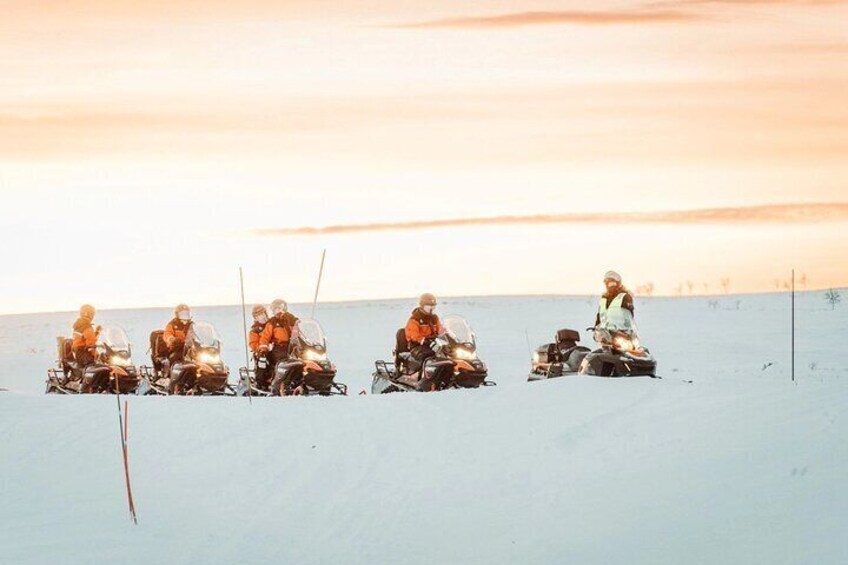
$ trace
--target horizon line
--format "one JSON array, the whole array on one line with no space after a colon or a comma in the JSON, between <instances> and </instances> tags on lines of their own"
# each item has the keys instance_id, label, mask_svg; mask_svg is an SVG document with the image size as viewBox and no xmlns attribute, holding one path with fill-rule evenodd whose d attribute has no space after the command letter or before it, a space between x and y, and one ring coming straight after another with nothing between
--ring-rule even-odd
<instances>
[{"instance_id":1,"label":"horizon line","mask_svg":"<svg viewBox=\"0 0 848 565\"><path fill-rule=\"evenodd\" d=\"M790 293L792 291L781 288L761 291L715 292L702 293L698 292L692 294L671 292L657 291L649 295L637 292L638 284L632 287L624 285L636 299L685 299L708 298L726 298ZM595 299L600 295L601 291L582 293L514 293L441 295L440 300L518 298L554 298ZM346 299L319 301L318 305L358 304L378 302L389 302L409 300L414 302L419 297L411 295L404 296L376 298ZM172 309L173 305L153 305L149 306L98 307L97 312ZM799 295L825 291L830 289L848 292L848 282L840 285L814 285L804 289L796 289L794 294ZM52 310L0 313L0 317L62 314L75 313L76 309ZM222 303L218 304L191 305L191 309L241 307L241 303ZM311 305L311 301L290 301L289 306ZM255 302L245 303L245 308L252 306Z\"/></svg>"}]
</instances>

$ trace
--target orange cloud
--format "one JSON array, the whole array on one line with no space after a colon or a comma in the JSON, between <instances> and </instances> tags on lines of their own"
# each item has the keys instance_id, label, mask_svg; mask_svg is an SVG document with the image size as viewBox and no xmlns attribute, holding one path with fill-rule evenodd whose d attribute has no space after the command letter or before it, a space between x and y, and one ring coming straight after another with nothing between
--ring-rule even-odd
<instances>
[{"instance_id":1,"label":"orange cloud","mask_svg":"<svg viewBox=\"0 0 848 565\"><path fill-rule=\"evenodd\" d=\"M797 5L802 6L833 5L845 3L847 0L667 0L669 1L655 3L655 5L678 6L698 4L713 4L746 5Z\"/></svg>"},{"instance_id":2,"label":"orange cloud","mask_svg":"<svg viewBox=\"0 0 848 565\"><path fill-rule=\"evenodd\" d=\"M277 228L256 230L252 234L262 236L295 236L328 235L385 231L405 231L454 227L508 225L569 224L791 224L827 222L848 222L848 203L837 202L833 203L790 204L638 213L553 214L520 216L501 216L477 218L465 218L360 224L349 224L314 227Z\"/></svg>"},{"instance_id":3,"label":"orange cloud","mask_svg":"<svg viewBox=\"0 0 848 565\"><path fill-rule=\"evenodd\" d=\"M675 23L707 19L706 17L698 14L674 10L629 11L554 11L520 12L488 16L480 16L460 17L402 23L384 27L405 28L507 28L537 25L601 25Z\"/></svg>"}]
</instances>

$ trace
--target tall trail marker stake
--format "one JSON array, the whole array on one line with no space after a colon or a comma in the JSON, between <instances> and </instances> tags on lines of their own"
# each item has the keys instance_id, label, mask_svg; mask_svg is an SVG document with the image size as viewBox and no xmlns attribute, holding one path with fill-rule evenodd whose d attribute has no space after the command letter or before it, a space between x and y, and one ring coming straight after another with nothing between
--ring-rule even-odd
<instances>
[{"instance_id":1,"label":"tall trail marker stake","mask_svg":"<svg viewBox=\"0 0 848 565\"><path fill-rule=\"evenodd\" d=\"M320 287L323 273L326 254L326 248L322 252L318 278L314 295L311 314L311 318L314 319L316 306Z\"/></svg>"},{"instance_id":2,"label":"tall trail marker stake","mask_svg":"<svg viewBox=\"0 0 848 565\"><path fill-rule=\"evenodd\" d=\"M791 294L791 369L792 382L795 383L795 308L795 270L794 267L792 271Z\"/></svg>"},{"instance_id":3,"label":"tall trail marker stake","mask_svg":"<svg viewBox=\"0 0 848 565\"><path fill-rule=\"evenodd\" d=\"M240 287L243 324L243 328L245 348L245 356L246 362L245 366L249 372L250 361L249 360L249 348L247 327L246 314L243 271L242 267L239 267ZM252 389L248 372L247 377L247 382L246 384L248 393L249 403L252 404Z\"/></svg>"}]
</instances>

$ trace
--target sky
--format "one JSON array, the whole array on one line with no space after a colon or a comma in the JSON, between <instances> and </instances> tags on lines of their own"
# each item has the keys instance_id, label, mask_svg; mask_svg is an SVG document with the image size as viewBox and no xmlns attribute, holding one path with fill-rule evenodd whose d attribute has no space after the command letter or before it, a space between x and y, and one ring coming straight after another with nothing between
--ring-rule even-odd
<instances>
[{"instance_id":1,"label":"sky","mask_svg":"<svg viewBox=\"0 0 848 565\"><path fill-rule=\"evenodd\" d=\"M244 267L248 302L311 300L322 249L328 249L322 300L349 300L415 296L427 290L442 295L599 293L603 271L617 268L632 289L652 282L659 294L716 292L726 276L733 292L775 291L796 267L811 288L848 285L845 243L848 239L848 25L848 0L678 0L639 2L506 0L479 2L388 0L200 1L6 0L0 27L0 263L0 313L69 310L86 301L102 307L237 303L239 267Z\"/></svg>"}]
</instances>

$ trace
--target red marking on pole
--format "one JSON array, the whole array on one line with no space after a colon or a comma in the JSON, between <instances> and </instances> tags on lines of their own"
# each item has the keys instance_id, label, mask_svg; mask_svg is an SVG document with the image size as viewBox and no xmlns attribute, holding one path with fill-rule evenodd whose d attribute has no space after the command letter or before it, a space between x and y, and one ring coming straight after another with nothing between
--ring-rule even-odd
<instances>
[{"instance_id":1,"label":"red marking on pole","mask_svg":"<svg viewBox=\"0 0 848 565\"><path fill-rule=\"evenodd\" d=\"M129 473L128 452L125 445L123 452L124 456L125 476L127 489L129 509L134 523L137 525L138 523L131 487Z\"/></svg>"}]
</instances>

